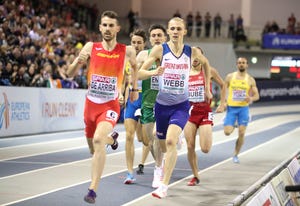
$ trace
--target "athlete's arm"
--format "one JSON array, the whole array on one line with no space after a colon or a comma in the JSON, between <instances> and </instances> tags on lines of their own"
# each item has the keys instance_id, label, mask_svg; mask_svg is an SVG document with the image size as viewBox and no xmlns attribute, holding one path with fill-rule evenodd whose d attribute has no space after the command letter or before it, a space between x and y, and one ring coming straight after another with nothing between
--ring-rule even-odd
<instances>
[{"instance_id":1,"label":"athlete's arm","mask_svg":"<svg viewBox=\"0 0 300 206\"><path fill-rule=\"evenodd\" d=\"M250 94L248 102L251 103L255 101L258 101L260 97L259 94L258 89L256 85L256 82L254 78L250 76L249 79L250 77L250 85L251 87L249 93Z\"/></svg>"},{"instance_id":2,"label":"athlete's arm","mask_svg":"<svg viewBox=\"0 0 300 206\"><path fill-rule=\"evenodd\" d=\"M137 70L138 70L137 66L136 57L136 53L135 49L131 46L127 46L126 49L126 57L127 57L129 62L131 66L131 80L132 86L134 90L131 92L130 93L130 101L132 101L132 102L138 99L138 95L137 86L138 88L137 79Z\"/></svg>"},{"instance_id":3,"label":"athlete's arm","mask_svg":"<svg viewBox=\"0 0 300 206\"><path fill-rule=\"evenodd\" d=\"M138 75L139 79L143 80L147 79L152 76L162 75L164 71L164 68L160 66L159 66L154 70L150 70L149 72L149 68L151 68L151 65L158 60L160 60L162 55L162 47L161 45L157 45L153 47L149 55L142 65L138 72Z\"/></svg>"},{"instance_id":4,"label":"athlete's arm","mask_svg":"<svg viewBox=\"0 0 300 206\"><path fill-rule=\"evenodd\" d=\"M220 105L217 107L216 112L223 112L225 110L226 104L225 100L226 96L226 90L225 83L221 76L219 74L217 70L213 67L211 67L211 71L212 79L219 85L221 89L220 96Z\"/></svg>"},{"instance_id":5,"label":"athlete's arm","mask_svg":"<svg viewBox=\"0 0 300 206\"><path fill-rule=\"evenodd\" d=\"M79 54L69 66L68 69L66 73L68 77L74 77L78 72L78 71L82 66L84 64L88 63L88 62L90 58L92 48L93 44L92 42L87 42L81 50Z\"/></svg>"},{"instance_id":6,"label":"athlete's arm","mask_svg":"<svg viewBox=\"0 0 300 206\"><path fill-rule=\"evenodd\" d=\"M227 99L228 97L228 92L229 86L233 73L229 73L231 74L227 74L227 75L224 82L226 84L224 85L225 87ZM225 101L227 102L226 99Z\"/></svg>"}]
</instances>

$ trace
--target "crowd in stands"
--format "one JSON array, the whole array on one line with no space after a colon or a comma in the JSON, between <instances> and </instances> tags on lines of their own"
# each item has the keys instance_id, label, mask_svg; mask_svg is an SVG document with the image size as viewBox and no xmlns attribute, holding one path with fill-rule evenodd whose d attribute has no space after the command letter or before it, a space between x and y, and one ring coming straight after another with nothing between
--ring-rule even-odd
<instances>
[{"instance_id":1,"label":"crowd in stands","mask_svg":"<svg viewBox=\"0 0 300 206\"><path fill-rule=\"evenodd\" d=\"M93 41L98 40L98 33L93 31L96 27L91 19L97 17L98 12L95 6L79 4L76 0L47 0L43 1L35 0L2 0L0 3L0 85L13 86L47 87L66 88L87 88L86 71L85 67L81 68L77 76L73 79L68 79L65 73L68 66L73 60L86 41L90 40Z\"/></svg>"},{"instance_id":2,"label":"crowd in stands","mask_svg":"<svg viewBox=\"0 0 300 206\"><path fill-rule=\"evenodd\" d=\"M192 12L188 13L185 18L187 26L187 37L193 36L193 32L195 29L195 35L197 38L201 37L203 30L203 37L208 38L212 36L215 38L221 38L221 33L222 25L226 25L228 28L227 38L232 39L236 41L247 41L247 37L245 34L243 23L243 19L240 14L236 19L232 13L228 20L224 21L220 14L221 13L217 13L213 16L207 11L202 18L201 12L197 11L195 17ZM179 17L183 18L178 8L172 17ZM214 33L211 35L211 31Z\"/></svg>"},{"instance_id":3,"label":"crowd in stands","mask_svg":"<svg viewBox=\"0 0 300 206\"><path fill-rule=\"evenodd\" d=\"M275 20L271 21L268 21L265 25L263 29L262 34L271 34L269 33L276 34L283 34L296 35L300 35L300 21L297 22L294 13L290 13L292 14L287 18L287 26L284 28L280 28L278 24Z\"/></svg>"}]
</instances>

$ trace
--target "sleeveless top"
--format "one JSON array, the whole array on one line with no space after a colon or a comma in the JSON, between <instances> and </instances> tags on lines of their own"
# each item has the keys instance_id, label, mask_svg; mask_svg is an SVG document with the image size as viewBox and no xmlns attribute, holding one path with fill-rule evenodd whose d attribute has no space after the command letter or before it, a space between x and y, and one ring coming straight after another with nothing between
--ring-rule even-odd
<instances>
[{"instance_id":1,"label":"sleeveless top","mask_svg":"<svg viewBox=\"0 0 300 206\"><path fill-rule=\"evenodd\" d=\"M151 77L142 81L142 103L143 107L153 108L155 103L158 92L158 76L151 76ZM148 70L152 70L156 69L156 63L153 63L150 69ZM148 56L151 50L149 48L148 52Z\"/></svg>"},{"instance_id":2,"label":"sleeveless top","mask_svg":"<svg viewBox=\"0 0 300 206\"><path fill-rule=\"evenodd\" d=\"M190 74L189 81L189 101L195 103L204 102L205 100L205 80L203 71L200 71L199 74L191 75Z\"/></svg>"},{"instance_id":3,"label":"sleeveless top","mask_svg":"<svg viewBox=\"0 0 300 206\"><path fill-rule=\"evenodd\" d=\"M244 79L236 79L237 73L238 72L234 72L229 84L229 89L227 101L228 106L248 106L248 103L245 101L244 100L248 94L249 93L250 85L248 81L248 77L249 78L248 74L245 75Z\"/></svg>"},{"instance_id":4,"label":"sleeveless top","mask_svg":"<svg viewBox=\"0 0 300 206\"><path fill-rule=\"evenodd\" d=\"M91 101L98 104L105 103L118 98L118 90L121 90L122 85L124 76L124 64L126 52L126 45L118 43L112 51L108 51L104 49L101 42L96 42L98 43L93 43L88 71L88 81L89 85L88 89L87 98Z\"/></svg>"},{"instance_id":5,"label":"sleeveless top","mask_svg":"<svg viewBox=\"0 0 300 206\"><path fill-rule=\"evenodd\" d=\"M156 101L160 104L165 105L175 105L183 102L188 100L188 86L189 74L191 66L191 47L185 44L183 50L179 57L176 57L172 52L167 43L162 44L163 48L163 55L161 64L165 69L163 75L159 76L159 90Z\"/></svg>"}]
</instances>

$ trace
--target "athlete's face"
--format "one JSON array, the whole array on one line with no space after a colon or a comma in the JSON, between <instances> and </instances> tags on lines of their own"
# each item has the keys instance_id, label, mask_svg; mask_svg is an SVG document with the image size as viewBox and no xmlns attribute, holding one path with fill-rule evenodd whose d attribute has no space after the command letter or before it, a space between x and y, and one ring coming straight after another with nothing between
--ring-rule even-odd
<instances>
[{"instance_id":1,"label":"athlete's face","mask_svg":"<svg viewBox=\"0 0 300 206\"><path fill-rule=\"evenodd\" d=\"M164 32L160 29L153 29L150 33L150 40L151 46L158 45L159 45L166 41L166 37Z\"/></svg>"},{"instance_id":2,"label":"athlete's face","mask_svg":"<svg viewBox=\"0 0 300 206\"><path fill-rule=\"evenodd\" d=\"M186 33L185 24L183 21L175 19L173 19L169 21L168 26L167 32L170 38L170 40L174 42L183 41L183 38Z\"/></svg>"},{"instance_id":3,"label":"athlete's face","mask_svg":"<svg viewBox=\"0 0 300 206\"><path fill-rule=\"evenodd\" d=\"M240 72L245 72L248 67L247 59L243 58L238 58L237 63L237 67Z\"/></svg>"},{"instance_id":4,"label":"athlete's face","mask_svg":"<svg viewBox=\"0 0 300 206\"><path fill-rule=\"evenodd\" d=\"M117 20L115 19L110 18L106 16L104 16L101 20L101 22L99 26L99 29L102 35L102 38L106 41L110 41L116 38L117 33L120 31L120 26L118 24Z\"/></svg>"},{"instance_id":5,"label":"athlete's face","mask_svg":"<svg viewBox=\"0 0 300 206\"><path fill-rule=\"evenodd\" d=\"M145 46L145 43L142 37L137 35L133 35L131 38L131 46L132 46L135 48L136 52L137 55L140 51L144 50Z\"/></svg>"}]
</instances>

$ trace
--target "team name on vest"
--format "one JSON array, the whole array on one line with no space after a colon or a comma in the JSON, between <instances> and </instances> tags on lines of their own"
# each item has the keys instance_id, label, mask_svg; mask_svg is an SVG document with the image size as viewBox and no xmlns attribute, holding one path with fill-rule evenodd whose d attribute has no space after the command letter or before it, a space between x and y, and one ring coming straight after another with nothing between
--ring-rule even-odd
<instances>
[{"instance_id":1,"label":"team name on vest","mask_svg":"<svg viewBox=\"0 0 300 206\"><path fill-rule=\"evenodd\" d=\"M171 79L181 79L181 75L180 74L176 74L166 73L164 74L164 78Z\"/></svg>"},{"instance_id":2,"label":"team name on vest","mask_svg":"<svg viewBox=\"0 0 300 206\"><path fill-rule=\"evenodd\" d=\"M91 86L90 84L91 89L105 91L114 91L116 87L116 79L113 77L104 77L106 76L93 75L92 77Z\"/></svg>"},{"instance_id":3,"label":"team name on vest","mask_svg":"<svg viewBox=\"0 0 300 206\"><path fill-rule=\"evenodd\" d=\"M104 58L113 59L119 58L120 55L118 54L112 54L110 55L102 53L97 53L96 55Z\"/></svg>"},{"instance_id":4,"label":"team name on vest","mask_svg":"<svg viewBox=\"0 0 300 206\"><path fill-rule=\"evenodd\" d=\"M246 90L246 86L232 86L232 90Z\"/></svg>"},{"instance_id":5,"label":"team name on vest","mask_svg":"<svg viewBox=\"0 0 300 206\"><path fill-rule=\"evenodd\" d=\"M203 80L197 80L195 81L189 82L189 86L201 85L205 83L204 82Z\"/></svg>"},{"instance_id":6,"label":"team name on vest","mask_svg":"<svg viewBox=\"0 0 300 206\"><path fill-rule=\"evenodd\" d=\"M181 70L185 70L189 69L188 64L184 63L185 64L181 64L167 63L168 62L164 63L164 67L167 69L172 69Z\"/></svg>"},{"instance_id":7,"label":"team name on vest","mask_svg":"<svg viewBox=\"0 0 300 206\"><path fill-rule=\"evenodd\" d=\"M110 83L111 79L112 78L102 76L94 75L92 77L92 81L102 82L109 83Z\"/></svg>"}]
</instances>

